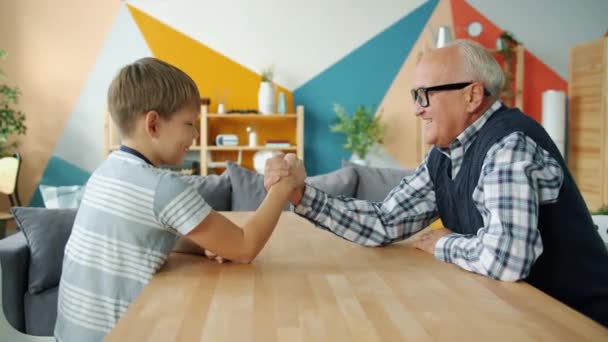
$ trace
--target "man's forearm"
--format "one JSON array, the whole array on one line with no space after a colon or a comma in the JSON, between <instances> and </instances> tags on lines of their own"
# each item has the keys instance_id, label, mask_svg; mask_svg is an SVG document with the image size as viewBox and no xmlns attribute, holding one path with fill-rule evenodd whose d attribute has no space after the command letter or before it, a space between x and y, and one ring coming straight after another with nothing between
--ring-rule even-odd
<instances>
[{"instance_id":1,"label":"man's forearm","mask_svg":"<svg viewBox=\"0 0 608 342\"><path fill-rule=\"evenodd\" d=\"M397 198L389 199L384 202L371 202L352 198L338 197L333 197L311 186L307 186L300 202L295 208L295 212L309 220L319 227L323 228L350 241L367 246L379 246L402 240L421 230L437 218L434 210L429 211L409 212L403 211L399 214L402 209L400 202Z\"/></svg>"},{"instance_id":2,"label":"man's forearm","mask_svg":"<svg viewBox=\"0 0 608 342\"><path fill-rule=\"evenodd\" d=\"M517 281L527 277L533 264L541 253L543 248L540 238L530 238L529 241L519 239L513 239L510 244L502 243L492 244L474 236L470 237L457 234L452 234L443 237L437 242L434 255L439 260L455 264L466 270L499 280L506 281ZM491 236L484 234L484 238L490 241L499 241L505 236ZM508 249L500 250L504 246L508 246Z\"/></svg>"}]
</instances>

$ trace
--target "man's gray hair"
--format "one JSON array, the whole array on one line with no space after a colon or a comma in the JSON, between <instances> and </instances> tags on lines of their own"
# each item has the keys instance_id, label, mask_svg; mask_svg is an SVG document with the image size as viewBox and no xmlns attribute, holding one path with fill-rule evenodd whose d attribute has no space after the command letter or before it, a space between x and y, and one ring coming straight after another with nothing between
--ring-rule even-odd
<instances>
[{"instance_id":1,"label":"man's gray hair","mask_svg":"<svg viewBox=\"0 0 608 342\"><path fill-rule=\"evenodd\" d=\"M467 76L470 76L472 81L479 81L483 82L485 88L490 92L492 97L497 98L500 96L505 80L504 72L490 51L478 43L470 40L460 39L449 43L444 47L452 46L456 46L463 57L464 63L464 71Z\"/></svg>"}]
</instances>

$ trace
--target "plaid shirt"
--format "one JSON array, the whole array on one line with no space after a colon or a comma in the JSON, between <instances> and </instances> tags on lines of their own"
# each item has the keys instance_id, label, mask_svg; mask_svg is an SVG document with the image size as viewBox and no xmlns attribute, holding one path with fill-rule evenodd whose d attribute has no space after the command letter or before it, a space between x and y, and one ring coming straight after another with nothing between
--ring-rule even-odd
<instances>
[{"instance_id":1,"label":"plaid shirt","mask_svg":"<svg viewBox=\"0 0 608 342\"><path fill-rule=\"evenodd\" d=\"M563 181L563 171L558 162L532 140L519 131L507 136L490 148L483 162L480 178L472 196L485 225L479 228L476 235L450 234L439 239L435 247L434 255L437 259L456 264L467 270L496 279L515 281L526 277L535 261L543 251L540 233L537 228L539 205L556 201ZM372 202L339 196L333 197L307 185L302 200L294 211L318 226L346 239L362 245L371 246L385 245L405 239L426 227L439 217L433 184L425 160L412 175L403 179L398 186L391 191L383 202ZM502 105L498 100L477 120L460 134L448 148L438 149L451 159L453 179L461 168L464 154L488 119Z\"/></svg>"}]
</instances>

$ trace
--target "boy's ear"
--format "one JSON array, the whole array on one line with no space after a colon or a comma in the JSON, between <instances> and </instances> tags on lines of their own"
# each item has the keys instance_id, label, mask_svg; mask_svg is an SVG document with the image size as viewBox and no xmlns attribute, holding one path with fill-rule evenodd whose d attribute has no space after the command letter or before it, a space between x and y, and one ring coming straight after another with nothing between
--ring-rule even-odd
<instances>
[{"instance_id":1,"label":"boy's ear","mask_svg":"<svg viewBox=\"0 0 608 342\"><path fill-rule=\"evenodd\" d=\"M157 137L159 128L160 120L160 115L155 111L150 111L145 114L144 118L145 126L145 130L147 134L153 137Z\"/></svg>"}]
</instances>

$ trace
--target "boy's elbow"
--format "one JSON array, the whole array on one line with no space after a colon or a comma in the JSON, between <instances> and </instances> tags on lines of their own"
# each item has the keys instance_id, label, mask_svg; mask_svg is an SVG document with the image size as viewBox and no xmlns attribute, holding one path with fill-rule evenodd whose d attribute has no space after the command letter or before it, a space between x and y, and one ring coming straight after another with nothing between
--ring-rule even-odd
<instances>
[{"instance_id":1,"label":"boy's elbow","mask_svg":"<svg viewBox=\"0 0 608 342\"><path fill-rule=\"evenodd\" d=\"M256 257L258 253L257 251L243 251L237 258L233 259L233 260L238 262L242 264L250 264Z\"/></svg>"},{"instance_id":2,"label":"boy's elbow","mask_svg":"<svg viewBox=\"0 0 608 342\"><path fill-rule=\"evenodd\" d=\"M234 260L241 264L250 264L253 260L254 258L249 257L245 256L244 256Z\"/></svg>"}]
</instances>

